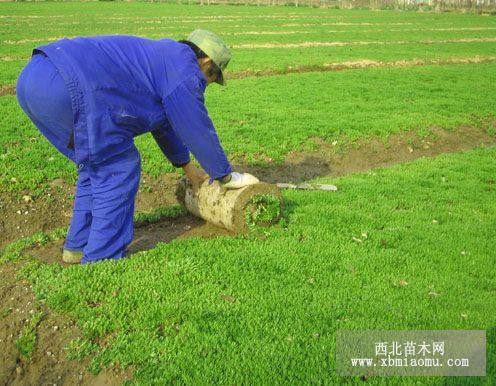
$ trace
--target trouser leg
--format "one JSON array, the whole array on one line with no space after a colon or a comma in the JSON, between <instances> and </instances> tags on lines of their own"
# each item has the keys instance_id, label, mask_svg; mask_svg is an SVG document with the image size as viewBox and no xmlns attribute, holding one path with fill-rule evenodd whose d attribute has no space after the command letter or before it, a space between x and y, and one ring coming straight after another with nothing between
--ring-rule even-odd
<instances>
[{"instance_id":1,"label":"trouser leg","mask_svg":"<svg viewBox=\"0 0 496 386\"><path fill-rule=\"evenodd\" d=\"M101 163L87 165L90 176L92 196L92 219L88 242L84 249L83 263L93 262L104 259L118 259L124 256L126 247L133 239L133 225L134 203L139 184L141 166L139 153L134 145L132 148Z\"/></svg>"},{"instance_id":2,"label":"trouser leg","mask_svg":"<svg viewBox=\"0 0 496 386\"><path fill-rule=\"evenodd\" d=\"M56 149L70 160L75 161L75 155L73 150L68 148L69 141L73 130L73 114L70 96L63 80L57 69L48 58L41 55L35 55L23 70L20 75L17 82L17 96L20 106L43 135ZM78 170L78 180L71 223L64 247L72 251L82 251L87 243L91 222L91 210L92 206L90 176L87 168Z\"/></svg>"},{"instance_id":3,"label":"trouser leg","mask_svg":"<svg viewBox=\"0 0 496 386\"><path fill-rule=\"evenodd\" d=\"M82 251L88 242L92 220L92 196L90 176L89 174L88 167L83 167L78 172L78 178L71 222L64 246L65 249L72 251Z\"/></svg>"}]
</instances>

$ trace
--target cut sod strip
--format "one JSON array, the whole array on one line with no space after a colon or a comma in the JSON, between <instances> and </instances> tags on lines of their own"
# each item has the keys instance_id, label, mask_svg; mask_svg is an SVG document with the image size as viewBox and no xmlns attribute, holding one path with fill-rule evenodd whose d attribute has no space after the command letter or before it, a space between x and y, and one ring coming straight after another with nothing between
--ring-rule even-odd
<instances>
[{"instance_id":1,"label":"cut sod strip","mask_svg":"<svg viewBox=\"0 0 496 386\"><path fill-rule=\"evenodd\" d=\"M184 177L179 181L176 191L176 195L179 202L192 214L218 226L237 233L245 233L258 226L268 226L274 224L281 218L283 207L283 202L279 188L275 185L261 182L238 189L225 189L217 182L204 181L195 193L188 178Z\"/></svg>"},{"instance_id":2,"label":"cut sod strip","mask_svg":"<svg viewBox=\"0 0 496 386\"><path fill-rule=\"evenodd\" d=\"M284 224L266 229L265 237L224 237L208 240L194 238L174 241L119 261L106 261L93 265L65 268L33 261L24 268L24 275L34 286L34 291L51 309L74 317L84 334L70 347L76 357L89 355L93 372L116 363L123 367L133 365L137 383L282 384L289 381L306 384L324 380L330 384L342 382L334 370L335 334L338 329L487 329L488 363L494 363L496 356L494 325L496 321L494 246L494 214L496 210L495 169L496 147L420 160L408 164L331 180L315 181L339 185L339 192L290 190L283 193L287 207ZM458 384L459 378L422 378L422 382L430 384ZM496 377L495 366L489 366L486 380ZM400 378L388 378L388 384L403 384Z\"/></svg>"}]
</instances>

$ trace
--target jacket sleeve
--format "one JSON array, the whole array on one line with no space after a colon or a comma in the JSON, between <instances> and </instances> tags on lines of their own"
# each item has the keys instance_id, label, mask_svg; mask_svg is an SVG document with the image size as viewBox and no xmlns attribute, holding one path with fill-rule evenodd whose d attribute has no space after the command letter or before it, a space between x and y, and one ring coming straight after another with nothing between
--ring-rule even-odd
<instances>
[{"instance_id":1,"label":"jacket sleeve","mask_svg":"<svg viewBox=\"0 0 496 386\"><path fill-rule=\"evenodd\" d=\"M188 163L190 160L189 150L185 146L178 137L172 128L165 126L151 132L155 140L160 148L162 152L169 161L176 167L180 167Z\"/></svg>"},{"instance_id":2,"label":"jacket sleeve","mask_svg":"<svg viewBox=\"0 0 496 386\"><path fill-rule=\"evenodd\" d=\"M165 96L162 100L167 117L174 131L182 142L192 153L211 179L217 179L231 173L232 169L230 164L221 145L213 124L206 109L204 101L204 91L206 86L205 82L196 75L192 75L180 84L169 94Z\"/></svg>"}]
</instances>

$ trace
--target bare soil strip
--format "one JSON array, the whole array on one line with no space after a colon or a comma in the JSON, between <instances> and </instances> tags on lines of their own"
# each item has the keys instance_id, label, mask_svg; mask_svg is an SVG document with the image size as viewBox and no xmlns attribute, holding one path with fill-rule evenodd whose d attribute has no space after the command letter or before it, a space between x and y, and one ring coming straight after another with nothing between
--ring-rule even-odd
<instances>
[{"instance_id":1,"label":"bare soil strip","mask_svg":"<svg viewBox=\"0 0 496 386\"><path fill-rule=\"evenodd\" d=\"M12 56L6 55L8 56L2 56L1 55L0 60L5 62L22 61L26 61L30 59L30 57L20 56Z\"/></svg>"},{"instance_id":2,"label":"bare soil strip","mask_svg":"<svg viewBox=\"0 0 496 386\"><path fill-rule=\"evenodd\" d=\"M330 26L382 26L403 25L423 25L419 23L358 23L332 22L328 22L326 23L291 23L273 24L272 27L289 27ZM158 26L139 27L138 30L159 30L172 29L177 30L184 21L186 24L199 22L195 20L181 20L179 25L171 23L164 25L163 20L146 20L136 22L140 24L158 24ZM113 20L111 21L104 19L90 21L92 25L98 25L103 24L108 25L110 21L113 24L121 24L129 25L131 21L121 20ZM83 20L74 20L72 21L61 21L57 22L57 26L72 25L84 25L89 23ZM35 27L39 25L38 23L28 22L30 23L24 23L24 26ZM236 25L230 25L231 28L245 28L246 24L238 24ZM243 19L232 20L217 20L220 22L227 22L232 21L244 23ZM190 27L188 27L188 32L190 32Z\"/></svg>"},{"instance_id":3,"label":"bare soil strip","mask_svg":"<svg viewBox=\"0 0 496 386\"><path fill-rule=\"evenodd\" d=\"M320 47L342 46L363 45L396 45L419 44L437 44L460 43L485 42L496 42L496 37L488 37L486 38L462 38L456 39L434 40L429 39L417 41L407 41L403 40L399 41L331 41L325 42L311 41L296 43L271 43L249 44L243 44L233 45L232 48L256 49L279 48L297 48Z\"/></svg>"},{"instance_id":4,"label":"bare soil strip","mask_svg":"<svg viewBox=\"0 0 496 386\"><path fill-rule=\"evenodd\" d=\"M297 26L301 27L314 26L342 25L343 26L364 26L383 25L387 26L400 25L415 25L415 24L419 25L422 23L404 22L395 22L391 23L387 22L376 22L372 23L368 22L323 22L321 23L289 23L278 25L284 27L293 27Z\"/></svg>"},{"instance_id":5,"label":"bare soil strip","mask_svg":"<svg viewBox=\"0 0 496 386\"><path fill-rule=\"evenodd\" d=\"M15 85L0 85L0 96L7 95L11 95L15 94Z\"/></svg>"},{"instance_id":6,"label":"bare soil strip","mask_svg":"<svg viewBox=\"0 0 496 386\"><path fill-rule=\"evenodd\" d=\"M420 32L425 31L429 32L444 31L477 31L496 30L496 27L463 27L461 28L418 28L396 29L371 29L355 31L356 30L327 30L323 31L315 30L304 30L264 31L251 31L229 32L219 33L219 35L235 36L254 35L289 35L312 34L335 33L365 33L388 32ZM4 41L8 45L10 41Z\"/></svg>"},{"instance_id":7,"label":"bare soil strip","mask_svg":"<svg viewBox=\"0 0 496 386\"><path fill-rule=\"evenodd\" d=\"M3 44L12 45L23 44L27 43L48 42L59 40L65 37L66 37L67 38L72 38L76 36L64 36L64 37L60 36L61 37L56 37L38 38L34 38L15 40L3 40L2 42Z\"/></svg>"},{"instance_id":8,"label":"bare soil strip","mask_svg":"<svg viewBox=\"0 0 496 386\"><path fill-rule=\"evenodd\" d=\"M33 197L28 190L15 195L11 193L0 193L0 248L12 241L35 233L39 231L48 231L68 224L72 214L72 206L74 191L74 186L67 184L63 179L55 179L48 184L44 197ZM174 191L179 174L162 174L159 178L152 178L145 175L141 178L140 189L136 202L136 211L141 212L146 212L158 207L169 206L176 203Z\"/></svg>"},{"instance_id":9,"label":"bare soil strip","mask_svg":"<svg viewBox=\"0 0 496 386\"><path fill-rule=\"evenodd\" d=\"M261 49L284 48L301 48L324 47L337 47L359 45L399 45L422 44L434 45L437 44L463 43L484 42L496 42L496 37L488 37L484 38L462 38L458 39L436 40L404 41L329 41L325 42L311 41L296 43L275 43L245 44L232 45L231 48L236 49ZM20 61L27 61L30 57L20 56L8 56L0 56L0 60L5 62Z\"/></svg>"},{"instance_id":10,"label":"bare soil strip","mask_svg":"<svg viewBox=\"0 0 496 386\"><path fill-rule=\"evenodd\" d=\"M82 336L81 332L74 322L66 317L52 312L42 303L36 300L28 282L17 279L17 272L23 263L10 263L0 265L0 275L2 282L0 289L0 356L0 385L9 385L119 385L132 378L132 368L124 370L117 367L106 368L95 377L85 369L89 362L89 358L80 361L66 359L66 347L72 340ZM17 340L34 315L39 313L42 315L39 323L35 326L34 333L36 337L34 348L29 358L23 357L16 346Z\"/></svg>"},{"instance_id":11,"label":"bare soil strip","mask_svg":"<svg viewBox=\"0 0 496 386\"><path fill-rule=\"evenodd\" d=\"M259 15L252 14L226 15L220 15L184 16L157 16L153 17L145 16L110 16L103 14L96 14L92 16L95 18L102 18L107 21L110 20L124 20L128 21L139 20L175 20L179 21L190 20L196 21L207 20L224 20L235 19L239 20L262 19L285 19L296 20L300 19L304 20L309 19L323 19L334 20L340 18L327 15L312 15L297 13L272 13ZM72 17L77 19L82 16L79 14L69 14L67 15L0 15L0 19L9 19L17 21L24 19L47 19L62 18L67 19Z\"/></svg>"},{"instance_id":12,"label":"bare soil strip","mask_svg":"<svg viewBox=\"0 0 496 386\"><path fill-rule=\"evenodd\" d=\"M496 56L476 56L474 57L437 59L429 60L422 60L418 59L410 60L384 61L378 61L366 59L355 61L351 61L328 63L320 65L309 65L290 67L281 70L267 69L254 71L250 70L227 74L226 79L241 79L249 77L257 77L281 75L296 73L339 71L353 69L361 69L381 67L410 67L432 65L467 64L473 64L492 63L496 62Z\"/></svg>"},{"instance_id":13,"label":"bare soil strip","mask_svg":"<svg viewBox=\"0 0 496 386\"><path fill-rule=\"evenodd\" d=\"M274 166L267 170L260 168L245 168L245 170L261 176L265 181L272 182L290 181L296 183L302 182L319 177L338 177L353 173L366 171L380 167L387 167L408 162L424 157L432 157L447 153L453 153L470 150L482 146L496 146L496 136L488 134L488 129L496 126L496 117L489 119L480 127L461 126L453 130L447 130L437 127L431 128L429 136L421 137L414 132L406 132L390 135L386 142L378 138L364 138L352 144L338 140L332 143L326 142L319 138L311 139L319 146L318 150L311 152L298 152L290 153L286 158L286 162L281 166Z\"/></svg>"},{"instance_id":14,"label":"bare soil strip","mask_svg":"<svg viewBox=\"0 0 496 386\"><path fill-rule=\"evenodd\" d=\"M455 152L471 149L482 144L491 145L496 143L496 138L487 133L487 128L496 124L496 119L481 128L461 127L452 131L433 128L431 137L423 139L410 132L391 135L386 144L378 139L364 139L352 145L341 141L333 145L316 138L312 140L319 145L319 150L313 152L295 153L289 154L283 164L270 163L270 168L261 168L247 166L241 161L233 163L236 170L252 172L266 182L292 182L297 183L321 176L335 177L354 172L410 161L423 156L433 156L448 152ZM22 198L30 192L20 192L16 195L0 193L0 248L13 241L39 231L46 231L68 225L72 212L73 187L60 180L56 180L51 183L45 196L26 201ZM159 241L169 241L177 236L187 237L193 235L214 235L219 232L225 233L187 215L180 223L185 229L175 227L176 220L164 219L165 223L145 226L143 233L137 232L137 238L148 235L149 239L143 239L137 251L154 245ZM171 205L177 203L174 195L178 174L166 174L156 179L144 177L137 199L137 211L146 212L161 206ZM158 231L151 230L157 227Z\"/></svg>"},{"instance_id":15,"label":"bare soil strip","mask_svg":"<svg viewBox=\"0 0 496 386\"><path fill-rule=\"evenodd\" d=\"M323 72L339 71L353 69L361 69L383 67L410 67L432 65L467 64L475 64L492 63L496 62L496 56L474 56L476 57L453 58L426 60L414 59L416 60L379 61L366 59L355 61L351 61L327 63L319 65L307 65L291 67L279 70L275 69L252 70L240 71L226 74L226 79L241 79L249 77L259 77L290 74L294 73ZM15 85L0 85L0 96L7 95L11 95L15 94Z\"/></svg>"},{"instance_id":16,"label":"bare soil strip","mask_svg":"<svg viewBox=\"0 0 496 386\"><path fill-rule=\"evenodd\" d=\"M358 32L362 33L385 32L416 32L425 31L429 32L442 31L487 31L496 30L496 27L461 27L459 28L419 28L397 29L372 29L356 31L352 30L327 30L323 31L315 30L292 30L276 31L272 30L266 31L254 30L256 31L223 32L217 34L221 36L256 36L260 35L264 36L279 35L297 35L331 33L354 33ZM15 40L3 40L2 43L8 45L16 45L28 43L48 42L55 41L65 38L73 38L77 36L60 36L58 37L30 38ZM175 29L176 27L151 26L153 27L140 27L139 30L155 30L159 31L165 29Z\"/></svg>"}]
</instances>

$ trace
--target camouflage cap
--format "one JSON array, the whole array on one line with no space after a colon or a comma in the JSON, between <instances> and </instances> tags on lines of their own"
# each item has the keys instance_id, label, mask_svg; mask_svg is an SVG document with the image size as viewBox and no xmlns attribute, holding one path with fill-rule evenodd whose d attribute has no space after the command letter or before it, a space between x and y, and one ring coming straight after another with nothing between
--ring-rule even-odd
<instances>
[{"instance_id":1,"label":"camouflage cap","mask_svg":"<svg viewBox=\"0 0 496 386\"><path fill-rule=\"evenodd\" d=\"M231 58L231 53L229 49L217 35L209 31L200 29L196 29L190 34L186 40L192 42L203 51L221 70L221 74L219 78L216 82L222 85L226 83L224 79L223 72L227 66Z\"/></svg>"}]
</instances>

